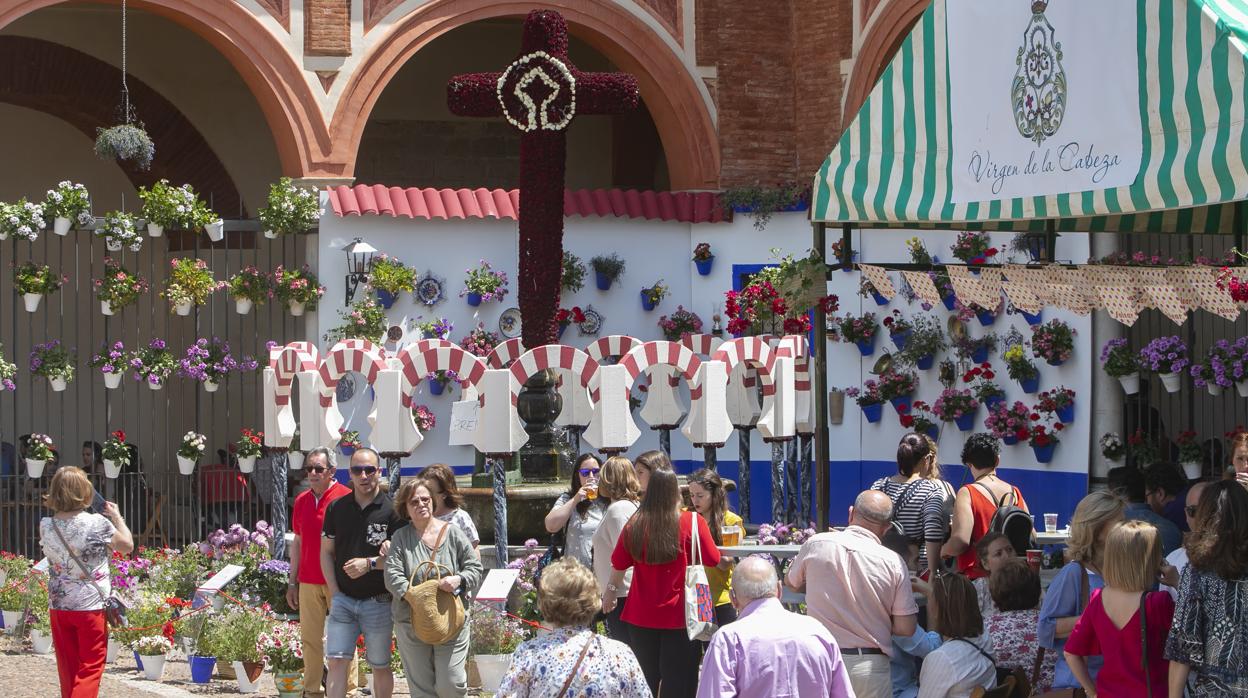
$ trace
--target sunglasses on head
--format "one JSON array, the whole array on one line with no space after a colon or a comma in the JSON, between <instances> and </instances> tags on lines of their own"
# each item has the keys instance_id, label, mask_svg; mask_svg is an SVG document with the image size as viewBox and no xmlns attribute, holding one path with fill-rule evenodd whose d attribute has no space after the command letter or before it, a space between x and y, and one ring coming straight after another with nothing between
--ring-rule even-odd
<instances>
[{"instance_id":1,"label":"sunglasses on head","mask_svg":"<svg viewBox=\"0 0 1248 698\"><path fill-rule=\"evenodd\" d=\"M597 476L600 472L600 468L580 468L579 473L582 477Z\"/></svg>"},{"instance_id":2,"label":"sunglasses on head","mask_svg":"<svg viewBox=\"0 0 1248 698\"><path fill-rule=\"evenodd\" d=\"M350 466L350 472L355 475L373 475L378 471L378 467L370 465L358 466L352 465L354 466Z\"/></svg>"},{"instance_id":3,"label":"sunglasses on head","mask_svg":"<svg viewBox=\"0 0 1248 698\"><path fill-rule=\"evenodd\" d=\"M324 472L328 470L328 467L322 466L313 465L311 466L305 466L304 471L308 473L316 474Z\"/></svg>"}]
</instances>

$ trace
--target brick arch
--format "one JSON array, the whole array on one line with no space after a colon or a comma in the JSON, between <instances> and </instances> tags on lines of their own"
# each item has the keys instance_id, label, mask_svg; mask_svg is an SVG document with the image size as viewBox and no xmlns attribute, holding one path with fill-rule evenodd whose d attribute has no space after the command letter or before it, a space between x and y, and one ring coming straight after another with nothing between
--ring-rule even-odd
<instances>
[{"instance_id":1,"label":"brick arch","mask_svg":"<svg viewBox=\"0 0 1248 698\"><path fill-rule=\"evenodd\" d=\"M233 65L257 101L273 136L284 174L294 177L341 177L350 175L350 163L336 159L321 110L299 64L279 39L266 28L260 19L233 0L209 3L202 0L131 0L130 7L169 19L193 31L214 47ZM0 30L27 14L70 0L0 0ZM118 0L87 0L98 4L119 5ZM116 70L107 84L116 87ZM108 101L110 110L116 95Z\"/></svg>"},{"instance_id":2,"label":"brick arch","mask_svg":"<svg viewBox=\"0 0 1248 698\"><path fill-rule=\"evenodd\" d=\"M116 67L74 49L44 40L17 36L0 36L0 65L21 66L20 70L0 71L0 102L28 108L61 119L94 141L96 128L115 125L118 96L118 71ZM206 198L210 197L215 209L233 217L240 210L241 198L235 183L214 151L196 128L175 106L153 89L132 76L127 76L132 102L142 107L140 115L147 130L157 145L156 156L149 170L141 171L127 162L117 162L134 187L147 186L165 177L176 184L189 183Z\"/></svg>"},{"instance_id":3,"label":"brick arch","mask_svg":"<svg viewBox=\"0 0 1248 698\"><path fill-rule=\"evenodd\" d=\"M932 0L879 0L865 28L866 34L856 56L847 82L842 112L842 126L848 126L856 115L880 76L920 17L930 4Z\"/></svg>"},{"instance_id":4,"label":"brick arch","mask_svg":"<svg viewBox=\"0 0 1248 698\"><path fill-rule=\"evenodd\" d=\"M552 0L523 2L516 0L431 0L397 22L367 54L352 75L337 106L330 128L336 148L349 148L353 164L369 115L388 84L412 56L439 36L472 22L501 17L522 18L534 9L552 9L561 13L569 24L569 31L609 59L619 70L637 75L641 96L657 128L667 160L671 189L718 189L720 160L718 132L693 76L663 40L641 20L611 0Z\"/></svg>"}]
</instances>

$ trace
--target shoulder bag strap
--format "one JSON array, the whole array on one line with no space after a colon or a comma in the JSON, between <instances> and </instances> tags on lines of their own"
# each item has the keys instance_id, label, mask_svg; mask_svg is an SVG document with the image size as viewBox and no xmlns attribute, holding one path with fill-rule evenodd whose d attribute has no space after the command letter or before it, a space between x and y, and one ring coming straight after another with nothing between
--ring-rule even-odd
<instances>
[{"instance_id":1,"label":"shoulder bag strap","mask_svg":"<svg viewBox=\"0 0 1248 698\"><path fill-rule=\"evenodd\" d=\"M591 643L596 642L599 636L591 633L591 637L587 638L586 642L578 657L578 658L572 669L566 678L558 695L557 698L563 698L567 692L581 665L586 655Z\"/></svg>"},{"instance_id":2,"label":"shoulder bag strap","mask_svg":"<svg viewBox=\"0 0 1248 698\"><path fill-rule=\"evenodd\" d=\"M1034 690L1038 685L1045 655L1047 647L1042 646L1038 646L1030 677L1030 683Z\"/></svg>"},{"instance_id":3,"label":"shoulder bag strap","mask_svg":"<svg viewBox=\"0 0 1248 698\"><path fill-rule=\"evenodd\" d=\"M899 513L909 502L912 498L913 494L917 487L924 480L918 479L907 484L899 494L891 514L890 521L894 521L898 518Z\"/></svg>"},{"instance_id":4,"label":"shoulder bag strap","mask_svg":"<svg viewBox=\"0 0 1248 698\"><path fill-rule=\"evenodd\" d=\"M965 638L958 637L952 639L963 642L973 647L981 655L992 663L995 668L996 662L994 657L985 651L975 643Z\"/></svg>"},{"instance_id":5,"label":"shoulder bag strap","mask_svg":"<svg viewBox=\"0 0 1248 698\"><path fill-rule=\"evenodd\" d=\"M108 603L108 598L102 588L94 578L93 574L73 551L60 529L55 518L51 516L52 527L56 535L62 544L66 552L84 573L86 581L90 582L100 596L102 601Z\"/></svg>"},{"instance_id":6,"label":"shoulder bag strap","mask_svg":"<svg viewBox=\"0 0 1248 698\"><path fill-rule=\"evenodd\" d=\"M1082 562L1078 562L1080 573L1080 597L1076 615L1080 615L1087 606L1089 602L1090 594L1090 584L1087 575L1087 570Z\"/></svg>"},{"instance_id":7,"label":"shoulder bag strap","mask_svg":"<svg viewBox=\"0 0 1248 698\"><path fill-rule=\"evenodd\" d=\"M443 575L442 570L451 571L436 561L436 555L447 533L448 528L453 524L443 522L444 524L431 550L428 559L417 564L414 568L409 579L409 586L415 586L415 581L418 574L426 567L431 567L433 571L439 578Z\"/></svg>"},{"instance_id":8,"label":"shoulder bag strap","mask_svg":"<svg viewBox=\"0 0 1248 698\"><path fill-rule=\"evenodd\" d=\"M1146 602L1148 595L1148 591L1141 593L1139 604L1139 619L1141 631L1141 639L1142 663L1148 698L1152 698L1151 685L1151 678L1149 669L1147 626Z\"/></svg>"},{"instance_id":9,"label":"shoulder bag strap","mask_svg":"<svg viewBox=\"0 0 1248 698\"><path fill-rule=\"evenodd\" d=\"M691 523L691 556L689 565L696 566L701 564L699 527L697 518L699 515L695 512L689 512Z\"/></svg>"}]
</instances>

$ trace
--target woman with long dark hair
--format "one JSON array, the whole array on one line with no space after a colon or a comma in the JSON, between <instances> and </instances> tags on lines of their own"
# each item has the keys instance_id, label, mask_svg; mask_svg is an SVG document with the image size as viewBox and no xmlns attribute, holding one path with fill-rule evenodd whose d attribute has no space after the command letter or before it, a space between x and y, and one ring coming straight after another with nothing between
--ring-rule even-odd
<instances>
[{"instance_id":1,"label":"woman with long dark hair","mask_svg":"<svg viewBox=\"0 0 1248 698\"><path fill-rule=\"evenodd\" d=\"M651 473L657 470L673 471L672 463L666 453L658 450L653 450L641 453L633 462L637 479L640 486L640 491L644 496Z\"/></svg>"},{"instance_id":2,"label":"woman with long dark hair","mask_svg":"<svg viewBox=\"0 0 1248 698\"><path fill-rule=\"evenodd\" d=\"M604 517L608 504L599 497L599 480L601 472L601 464L593 454L585 453L578 458L572 472L568 490L560 495L545 518L544 524L547 531L553 534L564 532L564 554L572 557L591 569L593 564L593 538Z\"/></svg>"},{"instance_id":3,"label":"woman with long dark hair","mask_svg":"<svg viewBox=\"0 0 1248 698\"><path fill-rule=\"evenodd\" d=\"M684 576L693 554L693 545L697 545L702 564L714 566L720 562L720 554L705 520L696 514L681 511L681 493L676 475L669 470L657 469L650 472L648 486L640 508L626 526L612 555L613 575L603 595L603 610L610 613L616 603L616 588L622 581L626 570L633 568L633 577L622 619L628 624L633 646L652 692L658 696L661 683L664 698L691 698L696 692L700 652L699 644L687 638L684 614Z\"/></svg>"},{"instance_id":4,"label":"woman with long dark hair","mask_svg":"<svg viewBox=\"0 0 1248 698\"><path fill-rule=\"evenodd\" d=\"M479 534L471 517L462 507L463 497L459 491L454 472L451 467L443 463L436 463L428 465L418 474L426 483L434 502L434 516L441 521L452 524L462 531L480 558L480 553L478 549L480 541Z\"/></svg>"},{"instance_id":5,"label":"woman with long dark hair","mask_svg":"<svg viewBox=\"0 0 1248 698\"><path fill-rule=\"evenodd\" d=\"M688 479L688 489L693 509L706 521L716 545L724 545L723 532L726 527L736 527L740 533L743 523L742 518L729 509L722 478L712 470L705 468L694 472ZM708 579L715 610L716 624L721 627L736 620L737 614L730 598L731 580L733 565L731 558L722 557L718 565L704 565Z\"/></svg>"}]
</instances>

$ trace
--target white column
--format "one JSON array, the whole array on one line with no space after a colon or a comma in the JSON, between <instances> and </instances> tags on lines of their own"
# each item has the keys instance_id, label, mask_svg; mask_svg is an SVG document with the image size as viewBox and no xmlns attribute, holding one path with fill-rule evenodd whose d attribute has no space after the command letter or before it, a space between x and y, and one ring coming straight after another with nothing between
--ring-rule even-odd
<instances>
[{"instance_id":1,"label":"white column","mask_svg":"<svg viewBox=\"0 0 1248 698\"><path fill-rule=\"evenodd\" d=\"M1085 404L1093 410L1089 435L1089 476L1104 478L1113 464L1101 455L1099 444L1100 437L1107 432L1119 432L1124 441L1128 435L1121 433L1123 421L1123 393L1118 381L1100 369L1100 352L1106 341L1125 336L1125 327L1102 310L1094 310L1092 321L1092 335L1093 369L1091 399ZM1118 250L1117 235L1112 233L1090 233L1091 258L1101 258Z\"/></svg>"}]
</instances>

